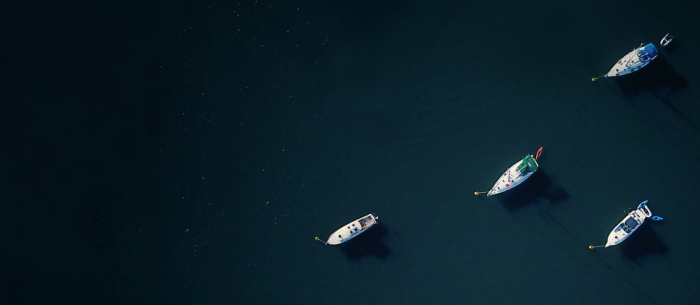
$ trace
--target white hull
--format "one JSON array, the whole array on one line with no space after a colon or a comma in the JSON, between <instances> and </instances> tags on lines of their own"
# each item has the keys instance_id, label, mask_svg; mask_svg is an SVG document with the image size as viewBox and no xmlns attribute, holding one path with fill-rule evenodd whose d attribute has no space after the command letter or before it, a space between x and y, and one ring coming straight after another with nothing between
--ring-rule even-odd
<instances>
[{"instance_id":1,"label":"white hull","mask_svg":"<svg viewBox=\"0 0 700 305\"><path fill-rule=\"evenodd\" d=\"M609 247L614 246L619 244L629 237L632 233L636 231L646 219L652 216L650 209L645 205L631 212L616 225L610 233L605 247Z\"/></svg>"},{"instance_id":2,"label":"white hull","mask_svg":"<svg viewBox=\"0 0 700 305\"><path fill-rule=\"evenodd\" d=\"M378 217L372 214L368 214L356 220L351 222L340 228L331 234L328 239L327 242L328 245L337 245L345 242L359 235L378 223Z\"/></svg>"},{"instance_id":3,"label":"white hull","mask_svg":"<svg viewBox=\"0 0 700 305\"><path fill-rule=\"evenodd\" d=\"M520 160L506 170L502 175L487 194L487 196L490 196L502 193L511 189L517 186L523 182L533 174L536 170L529 172L525 174L521 174L518 170L518 166L524 161ZM533 160L538 167L537 161L533 159Z\"/></svg>"},{"instance_id":4,"label":"white hull","mask_svg":"<svg viewBox=\"0 0 700 305\"><path fill-rule=\"evenodd\" d=\"M660 42L660 45L664 47L666 47L669 43L673 41L673 37L669 34L671 33L667 33L664 37Z\"/></svg>"},{"instance_id":5,"label":"white hull","mask_svg":"<svg viewBox=\"0 0 700 305\"><path fill-rule=\"evenodd\" d=\"M619 60L610 70L606 75L608 77L613 77L625 75L635 72L648 65L652 60L656 58L658 54L653 44L647 44L649 45L639 47L630 52Z\"/></svg>"}]
</instances>

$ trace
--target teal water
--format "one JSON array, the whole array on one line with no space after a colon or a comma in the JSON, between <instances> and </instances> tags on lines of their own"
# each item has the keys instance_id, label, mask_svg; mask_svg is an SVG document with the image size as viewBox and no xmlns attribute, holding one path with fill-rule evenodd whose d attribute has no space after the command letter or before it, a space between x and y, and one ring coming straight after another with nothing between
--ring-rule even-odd
<instances>
[{"instance_id":1,"label":"teal water","mask_svg":"<svg viewBox=\"0 0 700 305\"><path fill-rule=\"evenodd\" d=\"M76 105L55 104L33 119L47 123L51 141L25 142L19 149L37 154L26 164L49 164L35 177L21 167L12 168L22 179L4 179L10 185L38 182L54 186L48 191L4 196L6 202L18 202L2 213L4 230L26 226L20 217L37 212L21 203L26 194L64 218L42 217L40 228L9 237L3 272L23 281L7 280L0 296L13 304L78 295L76 302L135 304L464 304L697 304L700 267L696 237L699 194L695 191L700 163L700 107L698 103L698 22L695 2L590 1L577 3L467 2L254 2L250 3L196 2L165 6L150 5L133 28L121 28L116 18L103 21L112 36L88 35L84 45L130 40L129 32L141 28L138 47L110 48L117 57L82 55L92 60L77 70L103 76L109 87L98 78L80 84L111 95L78 93ZM515 190L495 197L473 196L474 191L487 191L508 166L544 146L538 172ZM647 198L652 211L666 220L646 223L619 247L591 250L587 246L603 244L611 228L631 209ZM660 57L633 76L590 82L643 41L656 43ZM343 224L370 212L380 215L380 226L337 248L317 243ZM69 97L82 90L63 92L73 81L59 81L47 94ZM43 157L42 147L57 147L65 158ZM669 49L657 46L668 31L677 38ZM145 51L149 59L133 63L124 58ZM123 93L137 82L146 95ZM65 210L57 202L83 203L84 207ZM34 113L32 107L17 102L18 113ZM90 130L63 138L62 130ZM46 246L34 242L37 236L50 241ZM47 260L47 249L60 253ZM18 93L13 100L33 100Z\"/></svg>"},{"instance_id":2,"label":"teal water","mask_svg":"<svg viewBox=\"0 0 700 305\"><path fill-rule=\"evenodd\" d=\"M514 2L484 3L393 3L378 6L368 3L337 4L326 7L274 7L275 22L260 17L260 30L244 29L231 40L255 44L250 50L219 56L222 65L207 83L212 90L227 75L245 75L227 90L246 102L226 105L219 130L229 130L214 142L227 143L228 179L229 196L222 197L217 231L227 231L211 242L210 256L203 257L215 272L212 279L231 284L214 290L213 300L247 304L346 304L365 302L396 304L585 304L592 303L697 304L698 263L693 235L698 195L693 191L699 162L698 112L693 38L694 18L688 12L690 4L635 3L527 4ZM615 61L642 42L657 42L669 30L678 38L674 49L660 49L661 57L644 71L625 79L590 82L591 77L604 74ZM512 193L497 197L475 197L471 192L488 189L507 166L542 146L546 149L540 163L542 171ZM603 244L610 229L632 208L647 198L653 211L667 218L663 222L647 224L619 248L587 250L589 244ZM324 238L339 226L371 211L381 216L382 229L340 247L326 247L312 241L315 235ZM238 54L248 55L253 64L234 64ZM224 268L213 267L229 259Z\"/></svg>"}]
</instances>

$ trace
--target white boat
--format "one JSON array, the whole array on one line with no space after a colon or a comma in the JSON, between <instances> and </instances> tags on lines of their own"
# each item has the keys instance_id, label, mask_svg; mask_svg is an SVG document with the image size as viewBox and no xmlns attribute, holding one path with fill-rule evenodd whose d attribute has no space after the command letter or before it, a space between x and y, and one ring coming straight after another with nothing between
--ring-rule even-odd
<instances>
[{"instance_id":1,"label":"white boat","mask_svg":"<svg viewBox=\"0 0 700 305\"><path fill-rule=\"evenodd\" d=\"M514 164L504 172L504 173L496 182L492 188L488 191L487 196L490 196L502 193L511 189L519 185L532 175L539 167L539 165L536 160L542 154L543 147L540 147L535 156L529 154ZM478 195L479 191L474 194Z\"/></svg>"},{"instance_id":2,"label":"white boat","mask_svg":"<svg viewBox=\"0 0 700 305\"><path fill-rule=\"evenodd\" d=\"M660 42L660 45L664 47L665 47L673 40L673 36L670 35L670 33L667 33L662 39Z\"/></svg>"},{"instance_id":3,"label":"white boat","mask_svg":"<svg viewBox=\"0 0 700 305\"><path fill-rule=\"evenodd\" d=\"M635 72L646 66L654 59L658 56L658 52L655 46L651 43L645 45L643 44L639 47L633 50L620 59L609 71L607 74L600 77L594 77L591 81L595 81L599 78L604 77L613 77L625 75Z\"/></svg>"},{"instance_id":4,"label":"white boat","mask_svg":"<svg viewBox=\"0 0 700 305\"><path fill-rule=\"evenodd\" d=\"M609 234L605 248L617 245L621 243L637 230L646 219L659 220L664 219L658 216L653 216L648 206L646 206L648 199L639 205L636 210L632 211L617 224Z\"/></svg>"},{"instance_id":5,"label":"white boat","mask_svg":"<svg viewBox=\"0 0 700 305\"><path fill-rule=\"evenodd\" d=\"M327 242L323 242L328 245L336 245L341 244L365 232L370 228L377 224L379 217L374 215L370 213L345 225L334 232L329 236ZM315 239L321 241L321 240L317 238Z\"/></svg>"}]
</instances>

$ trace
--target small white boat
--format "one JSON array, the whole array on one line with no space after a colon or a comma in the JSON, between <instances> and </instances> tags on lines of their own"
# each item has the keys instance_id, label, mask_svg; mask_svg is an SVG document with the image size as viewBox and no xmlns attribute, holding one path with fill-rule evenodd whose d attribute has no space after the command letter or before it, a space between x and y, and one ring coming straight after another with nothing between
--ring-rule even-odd
<instances>
[{"instance_id":1,"label":"small white boat","mask_svg":"<svg viewBox=\"0 0 700 305\"><path fill-rule=\"evenodd\" d=\"M653 216L648 206L646 206L648 200L646 200L637 207L637 209L632 211L617 224L609 234L605 248L617 245L619 244L629 237L632 233L636 231L646 219L657 220L661 220L664 218L657 216ZM591 249L597 246L589 246Z\"/></svg>"},{"instance_id":2,"label":"small white boat","mask_svg":"<svg viewBox=\"0 0 700 305\"><path fill-rule=\"evenodd\" d=\"M673 40L673 36L670 35L670 33L667 33L662 39L660 42L660 45L664 47L665 47Z\"/></svg>"},{"instance_id":3,"label":"small white boat","mask_svg":"<svg viewBox=\"0 0 700 305\"><path fill-rule=\"evenodd\" d=\"M539 167L537 160L543 151L543 147L540 147L535 156L529 154L514 164L504 172L504 173L496 182L492 188L488 191L487 196L490 196L502 193L511 189L519 185L532 175ZM475 192L476 196L481 192Z\"/></svg>"},{"instance_id":4,"label":"small white boat","mask_svg":"<svg viewBox=\"0 0 700 305\"><path fill-rule=\"evenodd\" d=\"M329 236L327 242L324 242L327 245L336 245L341 244L365 232L370 228L377 224L379 217L374 215L370 213L370 214L364 216L345 225L334 232ZM323 242L323 241L317 238L315 239Z\"/></svg>"},{"instance_id":5,"label":"small white boat","mask_svg":"<svg viewBox=\"0 0 700 305\"><path fill-rule=\"evenodd\" d=\"M607 74L602 76L593 78L592 81L595 81L599 78L606 77L604 78L626 75L637 71L646 66L658 56L658 51L652 43L645 45L643 44L639 47L633 50L623 57L611 68Z\"/></svg>"}]
</instances>

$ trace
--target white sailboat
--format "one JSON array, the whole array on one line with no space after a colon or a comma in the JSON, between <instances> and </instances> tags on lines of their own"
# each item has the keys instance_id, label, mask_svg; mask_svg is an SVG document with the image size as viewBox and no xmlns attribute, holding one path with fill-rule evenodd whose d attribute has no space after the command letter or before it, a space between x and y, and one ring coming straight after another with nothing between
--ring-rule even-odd
<instances>
[{"instance_id":1,"label":"white sailboat","mask_svg":"<svg viewBox=\"0 0 700 305\"><path fill-rule=\"evenodd\" d=\"M637 71L646 66L654 59L658 56L658 52L655 46L651 43L646 45L642 44L637 48L633 50L624 56L611 68L607 74L599 77L594 77L591 81L595 81L599 78L615 77L629 74Z\"/></svg>"},{"instance_id":2,"label":"white sailboat","mask_svg":"<svg viewBox=\"0 0 700 305\"><path fill-rule=\"evenodd\" d=\"M540 147L535 156L529 154L514 164L506 170L496 182L492 188L487 192L487 196L491 196L505 192L519 185L532 175L539 167L537 160L543 151L543 147ZM485 192L476 192L473 194L478 195Z\"/></svg>"},{"instance_id":3,"label":"white sailboat","mask_svg":"<svg viewBox=\"0 0 700 305\"><path fill-rule=\"evenodd\" d=\"M658 216L653 216L648 206L646 206L648 200L646 200L637 207L637 209L632 211L627 215L613 228L608 237L607 242L604 246L589 246L590 249L601 247L605 247L605 248L617 245L621 243L637 230L646 219L650 219L656 221L664 219Z\"/></svg>"},{"instance_id":4,"label":"white sailboat","mask_svg":"<svg viewBox=\"0 0 700 305\"><path fill-rule=\"evenodd\" d=\"M324 241L316 237L315 240L320 241L327 245L337 245L345 242L365 232L370 228L377 224L379 217L371 213L349 223L335 231L329 236L327 241Z\"/></svg>"}]
</instances>

